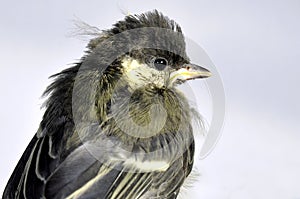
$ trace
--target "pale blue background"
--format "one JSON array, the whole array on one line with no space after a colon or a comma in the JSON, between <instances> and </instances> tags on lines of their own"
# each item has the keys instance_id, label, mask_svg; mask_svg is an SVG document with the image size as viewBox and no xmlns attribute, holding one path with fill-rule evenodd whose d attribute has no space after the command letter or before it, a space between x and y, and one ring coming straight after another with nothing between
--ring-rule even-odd
<instances>
[{"instance_id":1,"label":"pale blue background","mask_svg":"<svg viewBox=\"0 0 300 199\"><path fill-rule=\"evenodd\" d=\"M223 79L227 99L226 118L222 136L213 153L200 163L201 176L187 198L220 199L300 199L300 124L299 64L300 50L300 0L281 0L225 1L217 0L195 1L153 0L99 1L91 0L39 1L35 0L19 1L14 0L6 1L1 0L0 5L0 59L1 63L0 84L1 98L0 129L1 137L0 152L1 156L0 177L0 193L1 193L14 167L37 128L43 113L40 107L43 101L40 97L45 88L49 83L48 76L59 71L74 62L82 56L86 42L67 36L73 26L71 20L77 17L102 29L110 28L111 24L124 17L119 8L127 10L131 13L141 13L149 10L158 9L181 25L186 36L198 43L208 54L218 69ZM209 118L210 109L205 106L199 110ZM205 94L199 94L200 98L205 99Z\"/></svg>"}]
</instances>

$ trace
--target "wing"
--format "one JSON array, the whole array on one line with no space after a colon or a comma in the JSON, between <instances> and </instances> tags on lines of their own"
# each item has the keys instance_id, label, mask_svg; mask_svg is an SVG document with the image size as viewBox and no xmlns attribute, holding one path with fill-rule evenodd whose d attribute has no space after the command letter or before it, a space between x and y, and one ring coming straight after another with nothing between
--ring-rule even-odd
<instances>
[{"instance_id":1,"label":"wing","mask_svg":"<svg viewBox=\"0 0 300 199\"><path fill-rule=\"evenodd\" d=\"M79 145L62 160L62 154L66 152L58 150L59 143L57 138L46 135L39 138L36 135L32 140L23 154L10 178L3 194L3 198L28 198L28 199L43 198L124 198L123 187L127 186L131 190L127 195L133 196L130 198L138 198L134 188L136 184L142 185L138 188L142 191L148 189L151 175L147 174L128 172L121 169L120 165L110 167L101 163L84 145ZM123 186L118 186L120 184Z\"/></svg>"},{"instance_id":2,"label":"wing","mask_svg":"<svg viewBox=\"0 0 300 199\"><path fill-rule=\"evenodd\" d=\"M142 168L137 168L135 163L129 165L124 162L119 162L113 165L102 164L85 145L80 145L74 150L67 155L65 159L61 160L55 152L60 150L55 148L60 144L55 142L53 137L46 135L43 137L34 137L28 146L14 171L8 183L4 192L3 198L27 198L31 199L38 198L78 198L82 199L95 198L125 199L142 198L176 198L181 185L188 174L192 164L192 160L193 144L190 148L184 155L163 171L142 172Z\"/></svg>"},{"instance_id":3,"label":"wing","mask_svg":"<svg viewBox=\"0 0 300 199\"><path fill-rule=\"evenodd\" d=\"M48 177L52 174L63 159L63 145L65 140L63 136L68 134L70 128L68 128L68 123L64 123L64 125L59 124L60 129L57 133L53 134L42 132L40 129L38 132L33 138L27 147L11 176L7 184L3 194L3 198L41 198L44 194L44 188ZM61 133L66 130L65 134Z\"/></svg>"}]
</instances>

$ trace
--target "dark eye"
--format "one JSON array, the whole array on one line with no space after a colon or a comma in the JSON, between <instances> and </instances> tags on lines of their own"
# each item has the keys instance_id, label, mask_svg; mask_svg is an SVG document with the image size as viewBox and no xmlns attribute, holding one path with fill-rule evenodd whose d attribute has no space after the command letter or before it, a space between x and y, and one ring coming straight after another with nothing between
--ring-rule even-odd
<instances>
[{"instance_id":1,"label":"dark eye","mask_svg":"<svg viewBox=\"0 0 300 199\"><path fill-rule=\"evenodd\" d=\"M164 58L155 58L153 63L156 69L161 71L162 69L163 71L168 64L167 60Z\"/></svg>"}]
</instances>

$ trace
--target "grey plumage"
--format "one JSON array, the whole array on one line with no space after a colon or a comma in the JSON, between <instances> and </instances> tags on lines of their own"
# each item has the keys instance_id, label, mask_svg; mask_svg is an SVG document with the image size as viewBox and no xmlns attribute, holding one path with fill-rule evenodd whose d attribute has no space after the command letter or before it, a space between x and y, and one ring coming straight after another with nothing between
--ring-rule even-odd
<instances>
[{"instance_id":1,"label":"grey plumage","mask_svg":"<svg viewBox=\"0 0 300 199\"><path fill-rule=\"evenodd\" d=\"M46 90L44 95L50 95L45 104L46 110L38 130L22 156L9 181L3 194L3 198L108 198L114 199L149 198L176 198L185 179L191 171L193 165L194 147L193 131L191 121L193 116L187 100L183 94L175 86L190 79L210 76L208 71L195 65L191 65L185 51L185 45L180 26L157 11L153 11L142 15L128 16L122 21L117 22L112 29L103 32L99 37L92 39L89 43L86 55L75 65L53 76L55 80ZM139 30L139 34L133 34L128 30ZM184 76L187 71L191 71L188 78ZM157 63L152 59L161 58ZM185 73L178 72L184 68ZM165 65L156 65L161 62ZM138 63L137 67L132 63ZM152 48L147 48L151 44Z\"/></svg>"}]
</instances>

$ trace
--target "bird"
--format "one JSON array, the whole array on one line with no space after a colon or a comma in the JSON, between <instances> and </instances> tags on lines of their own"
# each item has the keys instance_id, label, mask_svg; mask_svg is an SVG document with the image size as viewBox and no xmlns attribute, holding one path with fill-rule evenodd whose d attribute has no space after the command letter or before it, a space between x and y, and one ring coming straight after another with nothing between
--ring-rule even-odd
<instances>
[{"instance_id":1,"label":"bird","mask_svg":"<svg viewBox=\"0 0 300 199\"><path fill-rule=\"evenodd\" d=\"M3 199L39 198L54 199L66 198L91 199L95 198L104 199L173 199L177 198L182 186L192 171L194 160L195 149L194 130L191 122L197 116L184 93L177 87L191 80L211 77L211 72L203 67L192 63L187 55L185 40L180 25L157 10L153 10L141 14L129 15L118 21L109 29L100 31L88 42L85 53L81 59L68 68L52 76L53 81L47 88L43 95L48 97L44 104L45 111L38 129L17 164L4 190Z\"/></svg>"}]
</instances>

